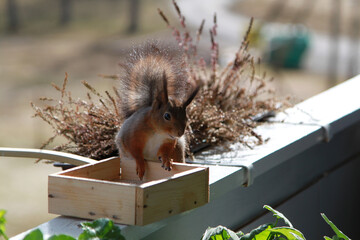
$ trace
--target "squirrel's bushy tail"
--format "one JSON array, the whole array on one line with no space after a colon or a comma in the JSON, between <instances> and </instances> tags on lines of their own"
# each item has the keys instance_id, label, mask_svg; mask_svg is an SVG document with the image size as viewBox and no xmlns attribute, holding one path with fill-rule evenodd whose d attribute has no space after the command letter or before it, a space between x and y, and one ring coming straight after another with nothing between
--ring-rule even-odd
<instances>
[{"instance_id":1,"label":"squirrel's bushy tail","mask_svg":"<svg viewBox=\"0 0 360 240\"><path fill-rule=\"evenodd\" d=\"M168 95L172 100L181 104L186 97L188 91L191 87L188 77L185 61L184 61L182 52L174 47L165 46L157 42L148 42L143 45L134 49L125 63L120 64L123 68L123 73L120 78L119 94L120 98L120 113L125 119L129 117L135 112L141 108L151 106L158 93L163 91L163 77L165 73L167 81L167 87Z\"/></svg>"}]
</instances>

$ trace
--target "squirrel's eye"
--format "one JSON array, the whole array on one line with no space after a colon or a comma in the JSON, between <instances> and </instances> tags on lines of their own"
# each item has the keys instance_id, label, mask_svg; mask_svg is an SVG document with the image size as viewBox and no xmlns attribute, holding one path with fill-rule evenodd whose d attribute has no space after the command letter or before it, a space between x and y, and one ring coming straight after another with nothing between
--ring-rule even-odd
<instances>
[{"instance_id":1,"label":"squirrel's eye","mask_svg":"<svg viewBox=\"0 0 360 240\"><path fill-rule=\"evenodd\" d=\"M171 117L170 113L166 112L163 116L165 120L170 121Z\"/></svg>"}]
</instances>

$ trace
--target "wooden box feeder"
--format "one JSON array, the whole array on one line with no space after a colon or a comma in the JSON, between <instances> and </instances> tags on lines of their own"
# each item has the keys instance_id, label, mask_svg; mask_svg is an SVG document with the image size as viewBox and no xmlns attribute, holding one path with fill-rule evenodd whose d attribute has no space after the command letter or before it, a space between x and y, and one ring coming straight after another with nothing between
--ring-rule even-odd
<instances>
[{"instance_id":1,"label":"wooden box feeder","mask_svg":"<svg viewBox=\"0 0 360 240\"><path fill-rule=\"evenodd\" d=\"M111 158L102 161L77 167L54 174L49 175L48 184L48 199L49 213L64 215L89 219L108 218L117 223L133 225L145 225L206 204L209 199L209 173L208 168L194 166L186 164L174 163L172 171L167 171L161 168L161 163L147 161L144 179L140 181L136 173L135 161L126 159Z\"/></svg>"}]
</instances>

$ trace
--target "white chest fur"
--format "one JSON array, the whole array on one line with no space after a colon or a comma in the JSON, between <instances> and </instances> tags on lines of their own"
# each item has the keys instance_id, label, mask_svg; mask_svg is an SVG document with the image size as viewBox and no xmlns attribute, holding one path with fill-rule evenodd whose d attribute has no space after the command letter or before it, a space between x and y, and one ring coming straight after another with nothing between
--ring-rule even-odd
<instances>
[{"instance_id":1,"label":"white chest fur","mask_svg":"<svg viewBox=\"0 0 360 240\"><path fill-rule=\"evenodd\" d=\"M143 152L144 158L147 160L158 161L157 157L157 153L164 140L169 138L169 136L165 134L155 134L148 139L144 149Z\"/></svg>"}]
</instances>

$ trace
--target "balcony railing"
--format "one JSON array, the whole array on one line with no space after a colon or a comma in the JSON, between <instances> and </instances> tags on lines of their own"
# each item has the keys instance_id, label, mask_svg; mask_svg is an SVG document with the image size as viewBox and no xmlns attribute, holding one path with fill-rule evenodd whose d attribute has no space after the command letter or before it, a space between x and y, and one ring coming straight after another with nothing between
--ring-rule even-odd
<instances>
[{"instance_id":1,"label":"balcony railing","mask_svg":"<svg viewBox=\"0 0 360 240\"><path fill-rule=\"evenodd\" d=\"M307 100L281 113L255 130L265 139L269 139L266 143L253 149L239 149L236 145L231 153L205 153L196 159L197 164L210 164L210 203L202 207L144 226L121 226L123 234L129 239L190 239L199 238L208 226L223 225L235 230L246 230L266 222L262 205L267 204L280 209L308 239L321 239L327 232L327 228L320 216L320 212L325 212L348 236L356 236L360 231L354 219L360 215L360 177L359 173L360 166L360 75ZM45 236L63 233L77 237L81 230L77 225L84 220L65 217L58 217L39 226ZM11 239L22 239L26 232Z\"/></svg>"}]
</instances>

